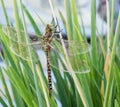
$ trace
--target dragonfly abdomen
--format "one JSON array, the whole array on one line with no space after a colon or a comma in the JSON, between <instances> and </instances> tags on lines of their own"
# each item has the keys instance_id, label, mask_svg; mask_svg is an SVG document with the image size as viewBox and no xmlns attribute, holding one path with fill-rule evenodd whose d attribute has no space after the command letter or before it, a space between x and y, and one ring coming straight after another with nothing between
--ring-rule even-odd
<instances>
[{"instance_id":1,"label":"dragonfly abdomen","mask_svg":"<svg viewBox=\"0 0 120 107\"><path fill-rule=\"evenodd\" d=\"M50 98L52 94L52 82L51 73L50 60L50 48L51 47L47 46L46 51L47 63L47 67L48 77L48 81L49 93Z\"/></svg>"}]
</instances>

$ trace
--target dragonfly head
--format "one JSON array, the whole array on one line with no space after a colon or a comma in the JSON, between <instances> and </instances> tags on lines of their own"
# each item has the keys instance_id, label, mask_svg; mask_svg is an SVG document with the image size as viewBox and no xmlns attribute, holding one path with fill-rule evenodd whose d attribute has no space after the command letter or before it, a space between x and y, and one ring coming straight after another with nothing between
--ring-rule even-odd
<instances>
[{"instance_id":1,"label":"dragonfly head","mask_svg":"<svg viewBox=\"0 0 120 107\"><path fill-rule=\"evenodd\" d=\"M46 33L54 33L55 32L55 28L53 24L47 24L46 28L45 29Z\"/></svg>"}]
</instances>

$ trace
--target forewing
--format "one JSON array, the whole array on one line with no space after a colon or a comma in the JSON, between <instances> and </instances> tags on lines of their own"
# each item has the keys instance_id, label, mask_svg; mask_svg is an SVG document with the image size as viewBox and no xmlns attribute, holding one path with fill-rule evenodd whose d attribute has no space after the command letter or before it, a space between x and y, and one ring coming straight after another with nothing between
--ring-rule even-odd
<instances>
[{"instance_id":1,"label":"forewing","mask_svg":"<svg viewBox=\"0 0 120 107\"><path fill-rule=\"evenodd\" d=\"M60 45L57 45L58 49L60 47L61 44L62 46L62 40L64 43L64 45L69 55L83 54L84 54L90 51L90 46L88 42L84 41L78 41L80 42L74 41L64 40L56 38L56 39L59 43Z\"/></svg>"},{"instance_id":2,"label":"forewing","mask_svg":"<svg viewBox=\"0 0 120 107\"><path fill-rule=\"evenodd\" d=\"M16 42L15 41L11 44L10 48L13 53L17 56L23 59L23 60L32 61L37 61L39 59L37 53L36 54L36 49L35 45L37 44L38 46L38 43L34 44L36 43L28 44Z\"/></svg>"}]
</instances>

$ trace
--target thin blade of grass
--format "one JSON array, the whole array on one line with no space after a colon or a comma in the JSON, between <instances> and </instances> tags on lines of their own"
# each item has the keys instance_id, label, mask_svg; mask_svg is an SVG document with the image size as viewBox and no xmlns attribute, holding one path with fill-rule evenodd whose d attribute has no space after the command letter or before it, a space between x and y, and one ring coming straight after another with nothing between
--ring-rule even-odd
<instances>
[{"instance_id":1,"label":"thin blade of grass","mask_svg":"<svg viewBox=\"0 0 120 107\"><path fill-rule=\"evenodd\" d=\"M6 100L5 102L1 96L0 97L0 104L4 107L10 107L6 104Z\"/></svg>"},{"instance_id":2,"label":"thin blade of grass","mask_svg":"<svg viewBox=\"0 0 120 107\"><path fill-rule=\"evenodd\" d=\"M69 34L68 39L72 39L73 37L73 29L72 25L73 25L72 19L72 15L71 11L72 13L71 7L70 0L63 0L65 1L66 13L66 26L67 30L67 34L68 36Z\"/></svg>"},{"instance_id":3,"label":"thin blade of grass","mask_svg":"<svg viewBox=\"0 0 120 107\"><path fill-rule=\"evenodd\" d=\"M104 45L103 40L99 34L98 38L98 42L99 40L100 45L104 58L105 58L106 53Z\"/></svg>"},{"instance_id":4,"label":"thin blade of grass","mask_svg":"<svg viewBox=\"0 0 120 107\"><path fill-rule=\"evenodd\" d=\"M91 0L91 39L92 53L92 61L93 65L97 68L97 67L98 63L97 65L98 60L98 56L97 47L97 42L96 29L96 0Z\"/></svg>"},{"instance_id":5,"label":"thin blade of grass","mask_svg":"<svg viewBox=\"0 0 120 107\"><path fill-rule=\"evenodd\" d=\"M6 21L6 25L9 26L9 20L5 6L4 1L5 0L1 0L2 7L4 15Z\"/></svg>"},{"instance_id":6,"label":"thin blade of grass","mask_svg":"<svg viewBox=\"0 0 120 107\"><path fill-rule=\"evenodd\" d=\"M110 13L109 0L106 0L106 6L107 14L106 12L107 16L107 50L108 54L107 52L108 55L110 51Z\"/></svg>"},{"instance_id":7,"label":"thin blade of grass","mask_svg":"<svg viewBox=\"0 0 120 107\"><path fill-rule=\"evenodd\" d=\"M78 19L77 11L76 6L76 0L72 0L71 2L72 6L71 5L72 9L72 14L71 15L73 20L72 24L76 26L73 26L73 38L75 38L75 40L78 40L78 37L80 41L84 40L82 38L81 30L80 32L80 27ZM76 27L78 30L78 32L76 32Z\"/></svg>"},{"instance_id":8,"label":"thin blade of grass","mask_svg":"<svg viewBox=\"0 0 120 107\"><path fill-rule=\"evenodd\" d=\"M8 87L5 81L5 78L2 72L1 67L0 69L0 73L3 85L7 98L8 102L11 107L14 107L10 94L9 89L8 91Z\"/></svg>"},{"instance_id":9,"label":"thin blade of grass","mask_svg":"<svg viewBox=\"0 0 120 107\"><path fill-rule=\"evenodd\" d=\"M115 77L115 79L117 88L117 92L116 96L119 106L120 104L120 81L119 83L120 79L120 71L119 73L120 69L117 62L115 62L115 71L114 69L115 73L114 71Z\"/></svg>"},{"instance_id":10,"label":"thin blade of grass","mask_svg":"<svg viewBox=\"0 0 120 107\"><path fill-rule=\"evenodd\" d=\"M120 12L119 14L117 24L117 25L116 29L113 43L111 56L110 65L108 77L107 85L105 94L104 107L107 107L108 105L108 100L111 87L111 83L113 79L113 72L112 72L114 60L115 60L115 51L116 47L119 34L120 22Z\"/></svg>"},{"instance_id":11,"label":"thin blade of grass","mask_svg":"<svg viewBox=\"0 0 120 107\"><path fill-rule=\"evenodd\" d=\"M59 9L59 14L64 26L66 32L67 32L66 27L66 22L64 17L61 11Z\"/></svg>"},{"instance_id":12,"label":"thin blade of grass","mask_svg":"<svg viewBox=\"0 0 120 107\"><path fill-rule=\"evenodd\" d=\"M22 5L23 8L30 22L36 33L36 34L41 35L42 35L42 34L39 29L36 23L30 13L24 5Z\"/></svg>"},{"instance_id":13,"label":"thin blade of grass","mask_svg":"<svg viewBox=\"0 0 120 107\"><path fill-rule=\"evenodd\" d=\"M111 22L110 35L110 47L112 47L114 34L114 12L115 8L114 10L115 6L115 0L112 0L111 5L112 3L111 14Z\"/></svg>"},{"instance_id":14,"label":"thin blade of grass","mask_svg":"<svg viewBox=\"0 0 120 107\"><path fill-rule=\"evenodd\" d=\"M14 13L15 20L16 26L18 33L17 31L18 37L18 41L21 41L20 34L20 27L21 29L20 25L21 27L20 21L21 23L20 18L20 17L18 13L20 12L18 12L18 8L17 1L15 0L13 0Z\"/></svg>"}]
</instances>

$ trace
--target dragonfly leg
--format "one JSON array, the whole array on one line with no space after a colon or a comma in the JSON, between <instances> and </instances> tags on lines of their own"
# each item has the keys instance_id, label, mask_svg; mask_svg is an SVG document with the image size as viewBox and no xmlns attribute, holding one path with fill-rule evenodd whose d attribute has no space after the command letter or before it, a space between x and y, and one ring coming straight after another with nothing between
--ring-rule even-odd
<instances>
[{"instance_id":1,"label":"dragonfly leg","mask_svg":"<svg viewBox=\"0 0 120 107\"><path fill-rule=\"evenodd\" d=\"M54 34L58 34L62 32L63 29L59 30L61 31L55 31Z\"/></svg>"},{"instance_id":2,"label":"dragonfly leg","mask_svg":"<svg viewBox=\"0 0 120 107\"><path fill-rule=\"evenodd\" d=\"M58 25L57 25L53 28L57 28Z\"/></svg>"},{"instance_id":3,"label":"dragonfly leg","mask_svg":"<svg viewBox=\"0 0 120 107\"><path fill-rule=\"evenodd\" d=\"M54 32L51 37L49 39L50 43L52 41L54 37Z\"/></svg>"}]
</instances>

